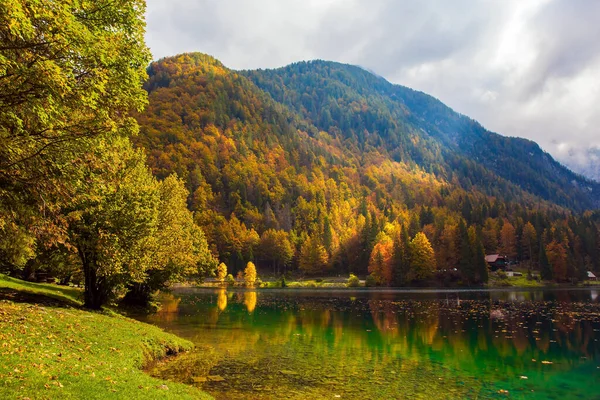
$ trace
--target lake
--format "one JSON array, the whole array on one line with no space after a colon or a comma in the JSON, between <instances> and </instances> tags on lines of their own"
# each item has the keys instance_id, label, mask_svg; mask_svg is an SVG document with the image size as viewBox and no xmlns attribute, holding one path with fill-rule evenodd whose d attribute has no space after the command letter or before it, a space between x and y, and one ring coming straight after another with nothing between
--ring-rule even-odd
<instances>
[{"instance_id":1,"label":"lake","mask_svg":"<svg viewBox=\"0 0 600 400\"><path fill-rule=\"evenodd\" d=\"M595 289L568 290L414 291L372 290L311 291L307 290L237 290L182 288L162 296L164 306L160 312L139 318L190 340L197 345L197 350L164 363L158 363L148 370L153 375L199 386L218 399L387 399L402 398L447 399L462 398L563 399L600 399L600 299Z\"/></svg>"}]
</instances>

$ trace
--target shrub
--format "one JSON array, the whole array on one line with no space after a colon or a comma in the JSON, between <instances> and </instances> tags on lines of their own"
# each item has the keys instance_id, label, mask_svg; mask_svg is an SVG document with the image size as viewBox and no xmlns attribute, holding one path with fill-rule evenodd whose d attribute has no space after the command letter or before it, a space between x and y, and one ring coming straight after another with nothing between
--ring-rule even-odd
<instances>
[{"instance_id":1,"label":"shrub","mask_svg":"<svg viewBox=\"0 0 600 400\"><path fill-rule=\"evenodd\" d=\"M323 282L323 279L321 278L317 278L315 279L316 283L320 283Z\"/></svg>"},{"instance_id":2,"label":"shrub","mask_svg":"<svg viewBox=\"0 0 600 400\"><path fill-rule=\"evenodd\" d=\"M360 282L359 278L355 275L354 274L350 274L350 275L347 282L347 286L350 287L358 287L360 286Z\"/></svg>"},{"instance_id":3,"label":"shrub","mask_svg":"<svg viewBox=\"0 0 600 400\"><path fill-rule=\"evenodd\" d=\"M497 273L496 272L498 278L504 280L508 278L507 274L505 274L507 273L501 270L498 270Z\"/></svg>"},{"instance_id":4,"label":"shrub","mask_svg":"<svg viewBox=\"0 0 600 400\"><path fill-rule=\"evenodd\" d=\"M365 282L365 286L368 287L375 287L377 284L376 278L371 274L369 275L368 275Z\"/></svg>"},{"instance_id":5,"label":"shrub","mask_svg":"<svg viewBox=\"0 0 600 400\"><path fill-rule=\"evenodd\" d=\"M285 275L284 274L281 278L280 283L282 288L286 288L287 286Z\"/></svg>"},{"instance_id":6,"label":"shrub","mask_svg":"<svg viewBox=\"0 0 600 400\"><path fill-rule=\"evenodd\" d=\"M225 279L226 284L229 286L234 286L235 284L235 280L232 274L228 274Z\"/></svg>"}]
</instances>

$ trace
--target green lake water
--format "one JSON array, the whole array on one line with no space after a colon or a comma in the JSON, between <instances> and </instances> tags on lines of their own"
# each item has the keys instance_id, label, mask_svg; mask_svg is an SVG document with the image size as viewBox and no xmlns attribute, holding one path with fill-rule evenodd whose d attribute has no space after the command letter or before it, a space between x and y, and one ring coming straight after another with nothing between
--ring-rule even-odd
<instances>
[{"instance_id":1,"label":"green lake water","mask_svg":"<svg viewBox=\"0 0 600 400\"><path fill-rule=\"evenodd\" d=\"M155 376L199 386L218 399L420 399L501 399L600 399L600 299L598 290L448 291L355 291L259 290L255 291L196 289L178 289L162 298L164 306L160 312L140 319L157 325L197 344L193 352L151 367L149 372Z\"/></svg>"}]
</instances>

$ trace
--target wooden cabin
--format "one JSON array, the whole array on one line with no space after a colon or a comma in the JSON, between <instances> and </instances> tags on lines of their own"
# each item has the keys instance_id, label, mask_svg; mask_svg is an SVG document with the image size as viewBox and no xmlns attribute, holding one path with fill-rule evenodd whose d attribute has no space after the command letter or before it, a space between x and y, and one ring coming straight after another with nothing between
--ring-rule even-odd
<instances>
[{"instance_id":1,"label":"wooden cabin","mask_svg":"<svg viewBox=\"0 0 600 400\"><path fill-rule=\"evenodd\" d=\"M502 270L506 270L508 263L508 259L506 256L498 254L493 254L491 255L487 255L486 254L485 259L489 266L492 271L496 271L500 269Z\"/></svg>"}]
</instances>

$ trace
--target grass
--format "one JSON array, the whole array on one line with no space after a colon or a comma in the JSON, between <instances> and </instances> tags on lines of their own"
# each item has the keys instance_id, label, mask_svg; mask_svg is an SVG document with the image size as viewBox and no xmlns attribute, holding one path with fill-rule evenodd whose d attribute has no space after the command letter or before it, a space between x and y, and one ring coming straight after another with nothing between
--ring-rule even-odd
<instances>
[{"instance_id":1,"label":"grass","mask_svg":"<svg viewBox=\"0 0 600 400\"><path fill-rule=\"evenodd\" d=\"M211 397L194 387L153 378L143 372L142 368L151 361L192 349L192 343L154 327L116 314L106 314L86 311L78 307L80 291L76 289L20 281L0 274L0 381L0 399L98 399L113 398L136 399L206 399Z\"/></svg>"},{"instance_id":2,"label":"grass","mask_svg":"<svg viewBox=\"0 0 600 400\"><path fill-rule=\"evenodd\" d=\"M554 284L549 282L537 280L528 280L526 276L519 276L507 277L503 279L497 277L491 274L489 282L487 286L491 288L500 287L513 287L534 288L551 287L555 286Z\"/></svg>"},{"instance_id":3,"label":"grass","mask_svg":"<svg viewBox=\"0 0 600 400\"><path fill-rule=\"evenodd\" d=\"M83 292L81 289L72 287L55 285L56 284L35 283L24 281L9 277L3 274L0 274L0 288L15 290L21 292L48 297L68 304L74 306L81 306L83 303Z\"/></svg>"}]
</instances>

